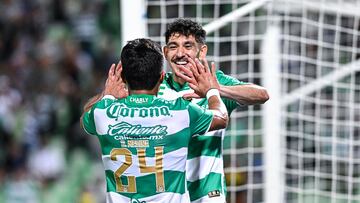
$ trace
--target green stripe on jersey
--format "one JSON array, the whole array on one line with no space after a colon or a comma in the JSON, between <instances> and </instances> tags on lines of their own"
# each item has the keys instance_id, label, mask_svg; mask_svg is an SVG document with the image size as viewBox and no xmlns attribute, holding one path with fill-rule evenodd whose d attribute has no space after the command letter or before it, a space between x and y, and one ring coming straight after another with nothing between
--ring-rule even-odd
<instances>
[{"instance_id":1,"label":"green stripe on jersey","mask_svg":"<svg viewBox=\"0 0 360 203\"><path fill-rule=\"evenodd\" d=\"M219 190L222 194L223 193L222 184L223 183L222 178L222 174L214 173L210 173L207 177L193 182L188 181L187 184L187 186L190 193L191 191L191 201L193 201L200 198L205 196L209 194L208 193L215 190Z\"/></svg>"},{"instance_id":2,"label":"green stripe on jersey","mask_svg":"<svg viewBox=\"0 0 360 203\"><path fill-rule=\"evenodd\" d=\"M211 156L219 158L221 158L222 154L222 149L221 145L222 139L221 137L211 136L195 136L197 137L193 137L190 139L191 147L189 145L188 152L188 159L190 159L201 156Z\"/></svg>"}]
</instances>

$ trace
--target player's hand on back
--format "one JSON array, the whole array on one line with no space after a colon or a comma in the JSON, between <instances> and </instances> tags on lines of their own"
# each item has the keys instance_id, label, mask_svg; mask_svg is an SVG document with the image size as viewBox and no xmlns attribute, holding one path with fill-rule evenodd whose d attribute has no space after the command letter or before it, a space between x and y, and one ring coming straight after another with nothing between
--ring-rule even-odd
<instances>
[{"instance_id":1,"label":"player's hand on back","mask_svg":"<svg viewBox=\"0 0 360 203\"><path fill-rule=\"evenodd\" d=\"M189 63L185 66L181 66L180 69L181 73L177 74L177 76L183 79L187 82L188 82L190 87L194 90L194 94L190 94L184 95L185 98L196 97L205 97L206 94L208 90L213 89L220 89L220 87L216 77L215 71L215 67L214 63L211 63L211 71L208 66L208 62L204 59L202 64L196 57L195 61L190 58L188 59Z\"/></svg>"},{"instance_id":2,"label":"player's hand on back","mask_svg":"<svg viewBox=\"0 0 360 203\"><path fill-rule=\"evenodd\" d=\"M115 68L115 64L112 64L108 73L108 77L105 84L105 88L103 92L104 95L111 95L115 97L116 98L124 98L128 96L128 90L127 90L125 82L121 79L122 66L120 61Z\"/></svg>"}]
</instances>

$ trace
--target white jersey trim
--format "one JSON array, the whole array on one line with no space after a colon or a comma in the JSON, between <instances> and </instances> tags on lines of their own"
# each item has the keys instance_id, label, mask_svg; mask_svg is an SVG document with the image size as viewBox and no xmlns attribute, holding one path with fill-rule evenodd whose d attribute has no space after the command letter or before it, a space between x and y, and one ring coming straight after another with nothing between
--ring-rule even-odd
<instances>
[{"instance_id":1,"label":"white jersey trim","mask_svg":"<svg viewBox=\"0 0 360 203\"><path fill-rule=\"evenodd\" d=\"M110 99L115 100L116 98L112 95L105 95L101 98L104 99Z\"/></svg>"},{"instance_id":2,"label":"white jersey trim","mask_svg":"<svg viewBox=\"0 0 360 203\"><path fill-rule=\"evenodd\" d=\"M190 198L188 192L181 194L168 192L164 192L162 193L147 197L138 199L137 198L138 202L153 203L173 203L171 202L178 203L190 203ZM108 192L106 195L106 203L127 203L136 202L136 200L134 201L130 201L133 200L129 198L114 192Z\"/></svg>"}]
</instances>

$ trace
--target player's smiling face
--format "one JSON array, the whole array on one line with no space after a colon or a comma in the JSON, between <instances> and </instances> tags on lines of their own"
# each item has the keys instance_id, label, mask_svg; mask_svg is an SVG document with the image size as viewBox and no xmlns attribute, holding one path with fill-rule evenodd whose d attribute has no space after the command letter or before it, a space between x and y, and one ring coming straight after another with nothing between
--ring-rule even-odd
<instances>
[{"instance_id":1,"label":"player's smiling face","mask_svg":"<svg viewBox=\"0 0 360 203\"><path fill-rule=\"evenodd\" d=\"M180 33L176 33L172 35L171 35L166 46L164 48L164 54L166 59L170 65L171 68L173 73L175 73L179 71L179 66L186 66L188 63L188 58L192 58L193 59L197 58L201 59L205 58L207 50L207 46L196 42L195 37L192 35L187 36L179 34ZM182 83L184 82L180 80L181 79L174 76L175 81Z\"/></svg>"}]
</instances>

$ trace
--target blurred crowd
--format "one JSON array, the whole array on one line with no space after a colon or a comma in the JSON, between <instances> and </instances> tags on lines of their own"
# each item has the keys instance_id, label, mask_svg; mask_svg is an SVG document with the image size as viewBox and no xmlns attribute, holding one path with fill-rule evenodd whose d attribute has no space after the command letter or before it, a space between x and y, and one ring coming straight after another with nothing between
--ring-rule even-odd
<instances>
[{"instance_id":1,"label":"blurred crowd","mask_svg":"<svg viewBox=\"0 0 360 203\"><path fill-rule=\"evenodd\" d=\"M118 1L96 0L1 0L0 5L0 202L11 203L19 202L24 203L49 202L81 202L85 203L100 202L89 196L89 191L94 190L92 185L97 183L96 188L101 188L96 177L91 184L87 181L86 173L92 174L86 160L101 160L96 156L99 146L80 129L79 120L83 105L89 97L100 91L103 86L108 67L113 63L117 63L120 52L120 26ZM72 188L66 188L68 192L56 189L59 184L69 184ZM63 199L52 197L46 197L47 194L62 194ZM101 179L103 174L98 174Z\"/></svg>"}]
</instances>

